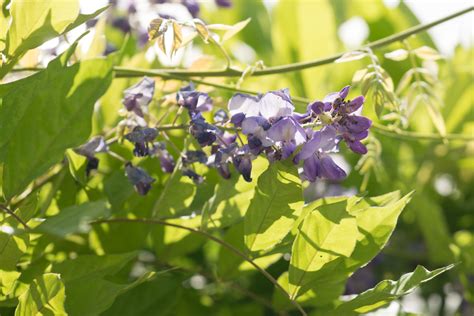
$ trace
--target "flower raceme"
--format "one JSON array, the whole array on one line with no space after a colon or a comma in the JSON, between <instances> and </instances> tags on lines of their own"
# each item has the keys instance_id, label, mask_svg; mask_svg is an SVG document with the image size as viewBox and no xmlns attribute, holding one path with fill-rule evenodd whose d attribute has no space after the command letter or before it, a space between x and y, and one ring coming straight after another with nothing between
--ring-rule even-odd
<instances>
[{"instance_id":1,"label":"flower raceme","mask_svg":"<svg viewBox=\"0 0 474 316\"><path fill-rule=\"evenodd\" d=\"M318 178L333 180L342 180L346 175L344 170L335 163L329 154L338 152L340 142L344 141L354 153L364 154L368 151L361 141L367 137L371 122L368 118L354 114L364 103L363 95L351 100L346 100L350 87L346 86L339 92L330 93L321 101L317 100L308 105L305 113L296 113L287 89L269 92L262 96L255 97L242 94L235 95L229 102L229 111L232 115L231 122L242 128L242 133L246 135L251 154L256 155L264 152L270 161L286 159L295 153L293 161L296 165L303 161L303 170L302 177L312 183ZM296 153L299 147L301 147L300 151Z\"/></svg>"},{"instance_id":2,"label":"flower raceme","mask_svg":"<svg viewBox=\"0 0 474 316\"><path fill-rule=\"evenodd\" d=\"M231 177L231 164L246 181L252 181L252 161L259 155L266 156L270 162L290 159L294 164L302 167L301 178L313 182L320 179L339 181L346 177L346 172L332 159L332 154L338 152L341 142L345 142L350 150L358 154L367 154L367 149L362 142L368 135L371 122L368 118L356 114L361 108L364 102L364 96L359 96L351 100L347 99L351 87L347 86L340 91L331 93L324 98L308 104L304 113L296 112L288 89L272 91L256 96L239 93L235 94L228 102L228 112L220 108L211 115L205 113L213 111L213 101L207 93L196 91L192 83L178 91L176 95L176 104L187 110L189 117L189 133L194 137L201 148L183 151L180 156L181 163L176 164L172 155L167 151L165 142L155 142L160 136L159 128L148 127L143 113L148 113L148 106L153 98L154 88L154 81L145 77L142 81L124 91L123 103L127 112L127 128L129 132L123 137L135 146L133 152L136 157L150 156L159 159L162 171L170 173L179 166L181 174L190 178L197 184L202 183L205 179L194 171L193 164L200 163L217 170L225 180ZM126 168L126 175L140 194L146 194L154 181L145 170L127 163ZM95 141L76 150L90 159L94 158ZM86 151L80 150L89 147L93 149ZM207 119L212 117L212 123Z\"/></svg>"}]
</instances>

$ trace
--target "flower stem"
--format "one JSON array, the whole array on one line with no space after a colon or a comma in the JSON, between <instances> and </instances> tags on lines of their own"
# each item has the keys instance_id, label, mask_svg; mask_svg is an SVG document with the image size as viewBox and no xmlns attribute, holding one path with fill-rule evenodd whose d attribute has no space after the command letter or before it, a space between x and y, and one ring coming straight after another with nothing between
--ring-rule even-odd
<instances>
[{"instance_id":1,"label":"flower stem","mask_svg":"<svg viewBox=\"0 0 474 316\"><path fill-rule=\"evenodd\" d=\"M115 223L139 223L155 225L167 226L176 228L184 230L203 236L208 239L217 243L224 247L246 261L250 264L255 268L264 276L276 287L281 290L294 306L300 311L301 315L307 315L306 313L299 303L294 300L290 299L288 293L278 282L272 275L255 263L252 259L248 257L241 251L232 245L223 240L216 237L204 231L189 227L157 219L139 218L115 218L111 219L98 220L90 223L92 224Z\"/></svg>"}]
</instances>

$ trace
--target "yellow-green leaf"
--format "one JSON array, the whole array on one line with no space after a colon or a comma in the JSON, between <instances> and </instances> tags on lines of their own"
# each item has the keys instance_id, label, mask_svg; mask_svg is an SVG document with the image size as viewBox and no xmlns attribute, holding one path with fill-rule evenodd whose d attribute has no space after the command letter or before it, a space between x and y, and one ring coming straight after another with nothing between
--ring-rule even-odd
<instances>
[{"instance_id":1,"label":"yellow-green leaf","mask_svg":"<svg viewBox=\"0 0 474 316\"><path fill-rule=\"evenodd\" d=\"M436 50L430 47L426 46L422 46L417 48L413 51L415 54L415 55L422 59L427 60L437 60L443 58Z\"/></svg>"},{"instance_id":2,"label":"yellow-green leaf","mask_svg":"<svg viewBox=\"0 0 474 316\"><path fill-rule=\"evenodd\" d=\"M34 279L30 285L27 291L20 296L18 305L15 311L15 316L25 316L56 315L60 316L67 315L64 307L65 299L65 288L60 275L53 273L47 273Z\"/></svg>"},{"instance_id":3,"label":"yellow-green leaf","mask_svg":"<svg viewBox=\"0 0 474 316\"><path fill-rule=\"evenodd\" d=\"M231 38L242 30L251 20L250 18L249 18L245 20L237 23L232 26L223 36L222 40L223 42L226 41Z\"/></svg>"},{"instance_id":4,"label":"yellow-green leaf","mask_svg":"<svg viewBox=\"0 0 474 316\"><path fill-rule=\"evenodd\" d=\"M278 162L270 165L270 167L259 177L257 186L253 197L247 210L244 221L245 229L245 243L248 249L252 252L256 252L269 249L277 245L290 231L293 223L301 211L304 203L302 193L301 181L298 175L296 167L290 163L289 164Z\"/></svg>"},{"instance_id":5,"label":"yellow-green leaf","mask_svg":"<svg viewBox=\"0 0 474 316\"><path fill-rule=\"evenodd\" d=\"M344 200L329 207L319 207L313 210L311 204L308 206L310 210L309 214L305 217L303 223L296 236L292 249L292 254L289 271L289 294L293 299L297 297L301 288L306 286L313 281L314 275L325 266L337 259L343 257L349 257L355 249L356 243L355 237L358 233L356 218L348 213L345 208L346 204Z\"/></svg>"}]
</instances>

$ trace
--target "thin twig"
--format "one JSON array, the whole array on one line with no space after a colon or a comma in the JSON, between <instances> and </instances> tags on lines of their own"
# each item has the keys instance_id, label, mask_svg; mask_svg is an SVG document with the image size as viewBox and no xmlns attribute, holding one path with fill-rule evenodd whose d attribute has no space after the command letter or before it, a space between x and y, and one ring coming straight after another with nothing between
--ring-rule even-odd
<instances>
[{"instance_id":1,"label":"thin twig","mask_svg":"<svg viewBox=\"0 0 474 316\"><path fill-rule=\"evenodd\" d=\"M10 215L14 218L26 228L24 229L30 230L31 228L16 214L4 205L0 205L0 208L6 212L6 213Z\"/></svg>"},{"instance_id":2,"label":"thin twig","mask_svg":"<svg viewBox=\"0 0 474 316\"><path fill-rule=\"evenodd\" d=\"M91 222L91 224L114 223L139 223L157 225L167 226L189 231L190 232L200 235L219 244L243 259L249 263L255 268L263 275L276 287L281 290L294 306L299 310L302 315L307 315L305 311L297 301L290 298L288 293L278 282L274 277L265 270L258 265L241 251L225 241L218 238L204 231L157 219L137 218L115 218L111 219L98 220Z\"/></svg>"}]
</instances>

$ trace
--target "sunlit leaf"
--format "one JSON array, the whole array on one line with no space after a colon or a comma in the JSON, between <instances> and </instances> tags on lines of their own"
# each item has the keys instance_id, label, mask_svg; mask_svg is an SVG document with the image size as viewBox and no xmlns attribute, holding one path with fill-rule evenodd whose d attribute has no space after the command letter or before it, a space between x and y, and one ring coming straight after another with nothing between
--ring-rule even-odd
<instances>
[{"instance_id":1,"label":"sunlit leaf","mask_svg":"<svg viewBox=\"0 0 474 316\"><path fill-rule=\"evenodd\" d=\"M428 96L424 98L426 106L426 108L431 119L434 125L442 137L446 135L446 127L444 119L437 105L436 101L432 98Z\"/></svg>"},{"instance_id":2,"label":"sunlit leaf","mask_svg":"<svg viewBox=\"0 0 474 316\"><path fill-rule=\"evenodd\" d=\"M6 53L11 56L19 56L28 50L38 46L49 39L57 36L66 30L69 24L75 21L79 14L79 2L76 0L53 0L41 1L38 0L34 1L12 1L10 12L12 17L12 21L7 35L6 44Z\"/></svg>"},{"instance_id":3,"label":"sunlit leaf","mask_svg":"<svg viewBox=\"0 0 474 316\"><path fill-rule=\"evenodd\" d=\"M247 247L251 252L255 252L268 249L274 246L288 234L294 221L301 211L303 204L301 181L299 177L295 165L277 162L272 164L259 178L255 193L247 210L244 221L245 227L245 243Z\"/></svg>"},{"instance_id":4,"label":"sunlit leaf","mask_svg":"<svg viewBox=\"0 0 474 316\"><path fill-rule=\"evenodd\" d=\"M65 288L60 274L48 273L34 279L30 285L27 291L20 296L18 305L15 311L15 316L46 315L67 315L64 307L65 299Z\"/></svg>"},{"instance_id":5,"label":"sunlit leaf","mask_svg":"<svg viewBox=\"0 0 474 316\"><path fill-rule=\"evenodd\" d=\"M405 90L407 88L411 81L415 72L415 70L413 69L409 69L408 71L404 73L398 84L396 92L399 94Z\"/></svg>"},{"instance_id":6,"label":"sunlit leaf","mask_svg":"<svg viewBox=\"0 0 474 316\"><path fill-rule=\"evenodd\" d=\"M404 60L408 57L409 53L407 50L403 49L397 49L397 50L384 54L384 56L388 59L390 59L396 61L400 61Z\"/></svg>"},{"instance_id":7,"label":"sunlit leaf","mask_svg":"<svg viewBox=\"0 0 474 316\"><path fill-rule=\"evenodd\" d=\"M332 261L342 257L349 257L355 249L356 243L356 239L348 236L356 236L358 233L356 218L347 213L345 209L345 200L331 207L322 207L314 209L309 204L310 213L306 216L293 244L289 272L289 290L290 296L294 299L299 293L300 288L305 286L313 280L314 274Z\"/></svg>"},{"instance_id":8,"label":"sunlit leaf","mask_svg":"<svg viewBox=\"0 0 474 316\"><path fill-rule=\"evenodd\" d=\"M183 39L182 35L181 26L177 22L173 21L172 23L173 29L173 43L171 49L171 55L173 55L181 46Z\"/></svg>"},{"instance_id":9,"label":"sunlit leaf","mask_svg":"<svg viewBox=\"0 0 474 316\"><path fill-rule=\"evenodd\" d=\"M430 47L426 46L421 46L412 51L414 52L413 53L420 58L426 60L437 60L443 58L436 50Z\"/></svg>"},{"instance_id":10,"label":"sunlit leaf","mask_svg":"<svg viewBox=\"0 0 474 316\"><path fill-rule=\"evenodd\" d=\"M206 44L208 41L210 36L211 36L209 31L205 23L198 19L195 19L193 20L195 29L204 41Z\"/></svg>"},{"instance_id":11,"label":"sunlit leaf","mask_svg":"<svg viewBox=\"0 0 474 316\"><path fill-rule=\"evenodd\" d=\"M402 275L398 281L389 280L385 280L379 283L373 288L366 291L358 295L354 298L348 301L343 303L336 308L335 312L340 315L359 315L362 313L367 313L387 305L392 301L397 299L411 292L421 284L430 280L444 272L452 269L455 265L450 265L445 267L430 271L422 266L417 266L413 272Z\"/></svg>"},{"instance_id":12,"label":"sunlit leaf","mask_svg":"<svg viewBox=\"0 0 474 316\"><path fill-rule=\"evenodd\" d=\"M161 18L156 18L151 21L149 26L148 29L148 36L150 41L155 39L163 35L166 30L166 22L164 25L165 20Z\"/></svg>"},{"instance_id":13,"label":"sunlit leaf","mask_svg":"<svg viewBox=\"0 0 474 316\"><path fill-rule=\"evenodd\" d=\"M246 182L241 176L234 174L231 179L220 182L216 185L214 195L203 207L202 227L211 228L223 228L240 220L245 214L251 201L259 177L268 167L268 163L266 159L258 158L253 161L252 172L253 182Z\"/></svg>"},{"instance_id":14,"label":"sunlit leaf","mask_svg":"<svg viewBox=\"0 0 474 316\"><path fill-rule=\"evenodd\" d=\"M368 69L366 68L362 69L361 69L355 72L352 79L352 84L354 85L358 85L365 77L368 73Z\"/></svg>"},{"instance_id":15,"label":"sunlit leaf","mask_svg":"<svg viewBox=\"0 0 474 316\"><path fill-rule=\"evenodd\" d=\"M249 18L245 20L237 23L230 28L223 36L222 40L223 42L226 41L231 38L242 30L251 20L250 18Z\"/></svg>"},{"instance_id":16,"label":"sunlit leaf","mask_svg":"<svg viewBox=\"0 0 474 316\"><path fill-rule=\"evenodd\" d=\"M367 53L363 51L352 51L344 54L335 61L335 63L342 63L357 60L359 60L367 56Z\"/></svg>"}]
</instances>

